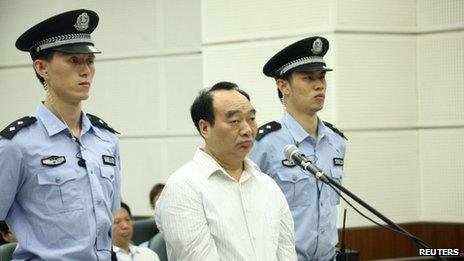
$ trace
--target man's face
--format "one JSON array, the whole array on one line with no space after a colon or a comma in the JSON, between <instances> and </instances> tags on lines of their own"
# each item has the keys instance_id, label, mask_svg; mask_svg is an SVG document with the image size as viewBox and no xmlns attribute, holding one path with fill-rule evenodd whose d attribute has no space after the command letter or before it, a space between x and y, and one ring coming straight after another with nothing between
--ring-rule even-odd
<instances>
[{"instance_id":1,"label":"man's face","mask_svg":"<svg viewBox=\"0 0 464 261\"><path fill-rule=\"evenodd\" d=\"M0 233L2 237L5 242L10 243L17 242L17 241L13 234L9 231L7 232L0 232Z\"/></svg>"},{"instance_id":2,"label":"man's face","mask_svg":"<svg viewBox=\"0 0 464 261\"><path fill-rule=\"evenodd\" d=\"M54 95L54 97L64 102L74 104L87 99L89 96L89 92L95 72L95 67L94 62L95 58L94 54L68 54L59 52L55 52L52 60L48 62L46 61L42 61L45 63L48 82L49 82L48 87Z\"/></svg>"},{"instance_id":3,"label":"man's face","mask_svg":"<svg viewBox=\"0 0 464 261\"><path fill-rule=\"evenodd\" d=\"M123 247L129 244L130 241L132 237L133 232L133 228L131 218L128 213L127 210L121 207L119 211L113 213L114 223L112 229L113 233L113 244L119 247Z\"/></svg>"},{"instance_id":4,"label":"man's face","mask_svg":"<svg viewBox=\"0 0 464 261\"><path fill-rule=\"evenodd\" d=\"M204 126L201 130L206 142L207 149L211 151L216 158L226 161L230 157L243 160L253 146L255 135L256 137L257 125L255 119L256 112L247 98L235 90L219 90L212 93L213 99L213 105L215 121L214 125L204 121Z\"/></svg>"},{"instance_id":5,"label":"man's face","mask_svg":"<svg viewBox=\"0 0 464 261\"><path fill-rule=\"evenodd\" d=\"M292 108L300 113L309 114L314 114L323 108L324 105L326 88L325 71L315 71L313 72L293 72L289 82L285 81L288 85L283 92L286 106Z\"/></svg>"}]
</instances>

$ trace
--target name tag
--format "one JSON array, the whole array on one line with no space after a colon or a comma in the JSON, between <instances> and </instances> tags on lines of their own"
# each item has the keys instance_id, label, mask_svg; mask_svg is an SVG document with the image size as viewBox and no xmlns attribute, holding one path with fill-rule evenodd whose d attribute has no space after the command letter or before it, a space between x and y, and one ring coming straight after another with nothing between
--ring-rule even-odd
<instances>
[{"instance_id":1,"label":"name tag","mask_svg":"<svg viewBox=\"0 0 464 261\"><path fill-rule=\"evenodd\" d=\"M333 162L335 166L343 166L344 164L344 159L342 158L333 158Z\"/></svg>"},{"instance_id":2,"label":"name tag","mask_svg":"<svg viewBox=\"0 0 464 261\"><path fill-rule=\"evenodd\" d=\"M115 160L116 159L112 156L106 155L102 155L103 164L108 165L114 166L116 165Z\"/></svg>"}]
</instances>

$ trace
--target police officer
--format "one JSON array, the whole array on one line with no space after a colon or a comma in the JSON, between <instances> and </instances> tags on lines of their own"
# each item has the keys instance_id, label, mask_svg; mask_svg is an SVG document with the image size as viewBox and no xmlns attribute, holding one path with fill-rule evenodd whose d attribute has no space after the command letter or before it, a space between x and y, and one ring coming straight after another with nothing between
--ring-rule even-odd
<instances>
[{"instance_id":1,"label":"police officer","mask_svg":"<svg viewBox=\"0 0 464 261\"><path fill-rule=\"evenodd\" d=\"M29 52L33 61L33 67L46 92L45 99L38 107L34 115L24 117L12 123L0 132L0 220L5 219L20 244L14 252L14 260L109 260L111 253L111 237L112 211L119 210L120 204L119 148L115 131L102 120L82 111L81 102L87 99L95 71L95 53L100 53L95 47L90 35L99 22L98 14L90 10L74 10L54 16L30 28L17 39L16 46L19 50Z\"/></svg>"},{"instance_id":2,"label":"police officer","mask_svg":"<svg viewBox=\"0 0 464 261\"><path fill-rule=\"evenodd\" d=\"M265 65L263 69L264 74L275 79L278 95L285 107L284 115L279 122L273 121L259 127L255 145L249 156L254 161L260 166L261 170L271 176L283 191L289 204L294 220L297 256L299 260L332 260L335 256L335 246L338 240L336 223L337 215L336 206L339 202L339 197L331 188L297 166L291 161L285 159L283 152L285 147L290 144L296 145L303 154L312 162L337 181L341 181L343 174L343 162L345 155L345 136L332 125L321 120L317 114L323 107L327 88L325 77L326 72L332 70L327 68L323 56L327 53L329 46L328 40L322 37L317 36L307 38L294 43L285 48L272 57Z\"/></svg>"}]
</instances>

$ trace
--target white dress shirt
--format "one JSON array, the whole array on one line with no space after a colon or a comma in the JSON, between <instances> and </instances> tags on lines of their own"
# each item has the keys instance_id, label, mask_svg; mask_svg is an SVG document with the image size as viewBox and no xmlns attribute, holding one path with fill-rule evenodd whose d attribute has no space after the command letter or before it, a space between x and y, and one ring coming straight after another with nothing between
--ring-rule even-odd
<instances>
[{"instance_id":1,"label":"white dress shirt","mask_svg":"<svg viewBox=\"0 0 464 261\"><path fill-rule=\"evenodd\" d=\"M260 172L257 166L247 158L244 162L244 170L239 181L232 179L213 158L198 148L193 159L170 176L156 206L155 217L159 229L164 232L169 260L174 261L180 260L203 261L215 260L247 261L297 260L294 241L294 235L293 220L283 193L270 177Z\"/></svg>"},{"instance_id":2,"label":"white dress shirt","mask_svg":"<svg viewBox=\"0 0 464 261\"><path fill-rule=\"evenodd\" d=\"M125 251L125 250L113 245L113 250L116 254L117 258L118 261L160 261L160 260L157 254L149 248L137 246L130 244L129 247L129 252Z\"/></svg>"}]
</instances>

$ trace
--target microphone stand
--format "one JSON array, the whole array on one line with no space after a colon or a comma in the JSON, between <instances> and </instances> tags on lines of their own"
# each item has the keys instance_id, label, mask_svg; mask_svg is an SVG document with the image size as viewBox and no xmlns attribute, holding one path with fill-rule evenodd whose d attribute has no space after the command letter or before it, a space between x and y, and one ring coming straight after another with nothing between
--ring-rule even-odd
<instances>
[{"instance_id":1,"label":"microphone stand","mask_svg":"<svg viewBox=\"0 0 464 261\"><path fill-rule=\"evenodd\" d=\"M337 260L346 261L348 260L347 255L347 254L345 251L345 232L346 214L346 209L344 209L343 219L342 232L342 237L340 245L339 253L337 255Z\"/></svg>"},{"instance_id":2,"label":"microphone stand","mask_svg":"<svg viewBox=\"0 0 464 261\"><path fill-rule=\"evenodd\" d=\"M348 196L354 200L376 216L390 226L395 229L396 232L404 236L410 240L419 248L431 248L421 240L414 236L404 229L392 221L375 209L344 187L329 176L324 174L321 170L309 162L301 161L300 163L302 168L312 174L318 179L327 184L331 187L335 187ZM445 258L438 256L434 256L440 260L446 260Z\"/></svg>"}]
</instances>

